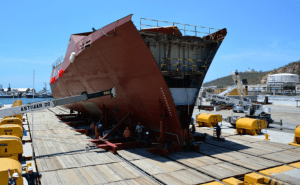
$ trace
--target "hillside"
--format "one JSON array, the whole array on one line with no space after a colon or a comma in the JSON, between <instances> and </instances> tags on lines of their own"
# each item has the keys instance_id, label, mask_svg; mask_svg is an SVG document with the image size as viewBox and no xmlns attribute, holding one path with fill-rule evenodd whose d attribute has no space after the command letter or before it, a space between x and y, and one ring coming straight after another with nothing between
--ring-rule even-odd
<instances>
[{"instance_id":1,"label":"hillside","mask_svg":"<svg viewBox=\"0 0 300 185\"><path fill-rule=\"evenodd\" d=\"M299 61L293 62L286 65L277 69L271 70L273 71L257 72L240 72L240 76L241 80L243 79L247 79L249 85L250 84L265 84L267 79L267 76L272 74L285 73L290 73L300 75L300 59ZM216 79L212 81L204 83L203 85L204 87L211 86L217 86L218 88L222 88L230 85L234 85L234 83L231 75L229 75L224 77Z\"/></svg>"},{"instance_id":2,"label":"hillside","mask_svg":"<svg viewBox=\"0 0 300 185\"><path fill-rule=\"evenodd\" d=\"M269 75L283 73L289 73L296 74L300 76L300 59L299 61L293 62L288 64L284 66L279 68L272 71L267 72L262 78L260 83L263 84L265 84L267 80L267 76Z\"/></svg>"}]
</instances>

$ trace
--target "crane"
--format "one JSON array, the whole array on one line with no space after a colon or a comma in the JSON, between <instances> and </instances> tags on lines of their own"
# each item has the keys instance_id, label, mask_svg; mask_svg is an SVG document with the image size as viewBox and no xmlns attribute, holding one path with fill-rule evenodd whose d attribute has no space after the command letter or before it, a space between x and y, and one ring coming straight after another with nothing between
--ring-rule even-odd
<instances>
[{"instance_id":1,"label":"crane","mask_svg":"<svg viewBox=\"0 0 300 185\"><path fill-rule=\"evenodd\" d=\"M232 78L235 84L236 88L241 100L244 101L250 101L245 98L245 93L243 87L243 83L240 79L239 73L236 69L236 71L232 72L234 71L231 72Z\"/></svg>"},{"instance_id":2,"label":"crane","mask_svg":"<svg viewBox=\"0 0 300 185\"><path fill-rule=\"evenodd\" d=\"M236 71L232 72L231 73L235 85L229 88L225 91L217 95L208 93L209 92L202 92L202 96L211 99L229 104L234 104L238 106L242 107L244 114L245 112L245 117L260 119L265 119L268 123L268 125L273 122L270 112L270 108L268 109L265 107L261 105L254 104L252 103L250 98L245 98L245 93L243 87L243 83L240 79L239 73L236 69ZM223 95L227 94L227 95L235 88L236 88L240 98L240 100L226 96ZM227 121L228 121L233 125L235 126L235 122L238 117L239 116L229 116ZM236 119L231 119L234 118Z\"/></svg>"}]
</instances>

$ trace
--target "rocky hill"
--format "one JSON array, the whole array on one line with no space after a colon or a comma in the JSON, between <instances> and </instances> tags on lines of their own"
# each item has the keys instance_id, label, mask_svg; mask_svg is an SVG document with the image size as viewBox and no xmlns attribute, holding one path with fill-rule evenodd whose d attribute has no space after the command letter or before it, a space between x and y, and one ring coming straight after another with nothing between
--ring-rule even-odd
<instances>
[{"instance_id":1,"label":"rocky hill","mask_svg":"<svg viewBox=\"0 0 300 185\"><path fill-rule=\"evenodd\" d=\"M248 84L265 84L267 79L268 74L269 75L281 73L289 73L296 74L300 76L300 59L299 61L293 62L286 65L277 69L271 71L257 72L246 72L244 73L240 72L240 76L241 80L243 79L247 79ZM216 86L219 88L223 88L230 85L234 85L234 83L231 75L230 75L220 78L214 80L203 84L204 87L211 86Z\"/></svg>"},{"instance_id":2,"label":"rocky hill","mask_svg":"<svg viewBox=\"0 0 300 185\"><path fill-rule=\"evenodd\" d=\"M299 61L293 62L289 64L279 68L272 71L267 72L262 78L260 81L261 81L261 84L265 84L267 80L267 76L270 75L282 73L289 73L296 74L300 76L300 59Z\"/></svg>"}]
</instances>

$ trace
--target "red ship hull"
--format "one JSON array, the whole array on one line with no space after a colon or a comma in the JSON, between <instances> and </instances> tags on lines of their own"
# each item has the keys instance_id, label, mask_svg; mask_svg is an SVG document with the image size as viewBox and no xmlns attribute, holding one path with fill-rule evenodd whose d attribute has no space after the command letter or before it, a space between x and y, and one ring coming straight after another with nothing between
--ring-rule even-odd
<instances>
[{"instance_id":1,"label":"red ship hull","mask_svg":"<svg viewBox=\"0 0 300 185\"><path fill-rule=\"evenodd\" d=\"M108 117L115 118L114 107L118 108L117 120L120 120L131 111L134 115L135 121L140 121L147 129L160 130L160 126L161 116L166 116L165 120L165 131L177 135L181 141L185 139L181 135L182 126L168 86L157 63L140 34L132 22L131 15L128 16L93 33L88 33L88 36L78 35L72 35L65 58L63 63L53 69L52 76L55 76L55 72L60 68L64 70L63 74L59 79L56 75L56 81L51 86L54 99L81 94L84 90L90 93L105 90L116 87L117 98L103 97L89 100L85 102L73 103L64 107L92 115L99 118L103 116L104 107L107 107L108 113ZM72 64L68 59L73 51L77 54L75 60ZM186 106L182 109L189 109L189 116L193 113L194 104L190 104L188 108Z\"/></svg>"}]
</instances>

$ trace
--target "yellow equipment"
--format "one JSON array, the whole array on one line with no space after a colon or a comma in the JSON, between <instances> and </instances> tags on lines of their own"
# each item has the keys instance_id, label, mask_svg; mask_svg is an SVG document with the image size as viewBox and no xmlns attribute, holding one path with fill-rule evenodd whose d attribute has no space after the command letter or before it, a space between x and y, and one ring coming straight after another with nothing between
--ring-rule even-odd
<instances>
[{"instance_id":1,"label":"yellow equipment","mask_svg":"<svg viewBox=\"0 0 300 185\"><path fill-rule=\"evenodd\" d=\"M17 100L13 103L12 107L19 106L23 105L22 104L22 100Z\"/></svg>"},{"instance_id":2,"label":"yellow equipment","mask_svg":"<svg viewBox=\"0 0 300 185\"><path fill-rule=\"evenodd\" d=\"M7 158L11 158L17 160L21 157L22 157L23 150L22 141L19 137L15 136L9 136L4 135L0 136L0 158L6 157Z\"/></svg>"},{"instance_id":3,"label":"yellow equipment","mask_svg":"<svg viewBox=\"0 0 300 185\"><path fill-rule=\"evenodd\" d=\"M18 136L16 137L22 138L23 136L23 130L21 126L17 124L2 124L4 125L0 125L0 136L5 135Z\"/></svg>"},{"instance_id":4,"label":"yellow equipment","mask_svg":"<svg viewBox=\"0 0 300 185\"><path fill-rule=\"evenodd\" d=\"M294 140L292 143L288 143L291 145L298 146L300 147L300 125L297 125L295 129L295 135Z\"/></svg>"},{"instance_id":5,"label":"yellow equipment","mask_svg":"<svg viewBox=\"0 0 300 185\"><path fill-rule=\"evenodd\" d=\"M22 126L22 119L20 119L16 117L6 117L2 119L0 123L0 125L12 124L16 124Z\"/></svg>"},{"instance_id":6,"label":"yellow equipment","mask_svg":"<svg viewBox=\"0 0 300 185\"><path fill-rule=\"evenodd\" d=\"M222 120L222 116L219 114L202 113L198 115L196 120L197 122L197 126L212 127L216 126L218 122L221 122Z\"/></svg>"},{"instance_id":7,"label":"yellow equipment","mask_svg":"<svg viewBox=\"0 0 300 185\"><path fill-rule=\"evenodd\" d=\"M230 185L245 185L245 183L244 182L233 177L230 178L222 180L223 183Z\"/></svg>"},{"instance_id":8,"label":"yellow equipment","mask_svg":"<svg viewBox=\"0 0 300 185\"><path fill-rule=\"evenodd\" d=\"M14 172L15 174L15 172L19 174L19 178L17 178L16 183L18 185L23 185L22 171L22 167L19 161L14 159L8 158L0 158L0 185L7 185L8 183L8 169L10 169L10 176L11 178Z\"/></svg>"},{"instance_id":9,"label":"yellow equipment","mask_svg":"<svg viewBox=\"0 0 300 185\"><path fill-rule=\"evenodd\" d=\"M250 118L245 117L247 118L239 118L236 122L236 132L240 134L245 134L256 135L261 132L262 129L267 127L267 122L264 120L262 120Z\"/></svg>"},{"instance_id":10,"label":"yellow equipment","mask_svg":"<svg viewBox=\"0 0 300 185\"><path fill-rule=\"evenodd\" d=\"M255 173L249 173L251 174L246 174L244 177L244 179L245 185L256 185L273 184L281 185L284 183L281 181L277 180L273 178L268 177Z\"/></svg>"}]
</instances>

